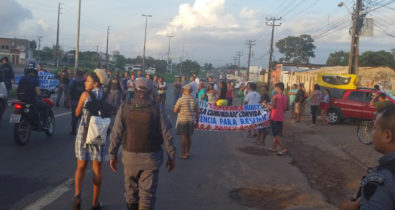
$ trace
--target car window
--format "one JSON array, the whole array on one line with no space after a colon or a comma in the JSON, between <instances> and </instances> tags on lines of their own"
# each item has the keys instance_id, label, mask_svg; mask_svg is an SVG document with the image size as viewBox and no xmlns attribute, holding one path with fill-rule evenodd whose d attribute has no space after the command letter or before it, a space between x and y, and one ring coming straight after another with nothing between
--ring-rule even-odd
<instances>
[{"instance_id":1,"label":"car window","mask_svg":"<svg viewBox=\"0 0 395 210\"><path fill-rule=\"evenodd\" d=\"M366 94L362 92L352 91L354 92L351 92L348 98L351 100L361 102L365 102L365 99L364 99L366 96Z\"/></svg>"}]
</instances>

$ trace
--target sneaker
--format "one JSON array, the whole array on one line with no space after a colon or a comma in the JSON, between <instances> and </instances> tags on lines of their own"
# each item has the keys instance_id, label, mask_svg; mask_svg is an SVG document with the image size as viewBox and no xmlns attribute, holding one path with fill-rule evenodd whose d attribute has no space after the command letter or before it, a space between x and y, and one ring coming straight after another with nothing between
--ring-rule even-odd
<instances>
[{"instance_id":1,"label":"sneaker","mask_svg":"<svg viewBox=\"0 0 395 210\"><path fill-rule=\"evenodd\" d=\"M74 201L72 206L72 210L80 210L81 208L81 199L80 195L78 195L74 197Z\"/></svg>"}]
</instances>

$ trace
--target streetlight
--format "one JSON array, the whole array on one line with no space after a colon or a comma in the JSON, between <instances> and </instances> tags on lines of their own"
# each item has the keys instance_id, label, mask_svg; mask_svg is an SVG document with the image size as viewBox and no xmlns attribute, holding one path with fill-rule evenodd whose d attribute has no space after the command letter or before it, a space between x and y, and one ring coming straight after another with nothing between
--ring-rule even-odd
<instances>
[{"instance_id":1,"label":"streetlight","mask_svg":"<svg viewBox=\"0 0 395 210\"><path fill-rule=\"evenodd\" d=\"M78 11L78 15L77 32L76 44L75 57L75 62L74 73L76 76L76 72L78 68L79 62L79 46L80 30L80 24L81 8L81 0L79 0Z\"/></svg>"},{"instance_id":2,"label":"streetlight","mask_svg":"<svg viewBox=\"0 0 395 210\"><path fill-rule=\"evenodd\" d=\"M148 17L152 17L152 15L148 15L142 14L143 17L144 15L146 19L145 26L145 32L144 41L143 56L142 69L144 72L145 68L145 58L146 42L147 26Z\"/></svg>"},{"instance_id":3,"label":"streetlight","mask_svg":"<svg viewBox=\"0 0 395 210\"><path fill-rule=\"evenodd\" d=\"M343 7L344 6L347 10L349 13L350 14L352 15L352 12L351 11L344 2L339 2L337 6L339 7Z\"/></svg>"},{"instance_id":4,"label":"streetlight","mask_svg":"<svg viewBox=\"0 0 395 210\"><path fill-rule=\"evenodd\" d=\"M169 38L168 53L167 64L167 68L169 69L166 69L172 73L172 66L169 67L169 65L172 65L172 62L170 60L170 46L171 38L175 37L172 35L168 35L167 37Z\"/></svg>"}]
</instances>

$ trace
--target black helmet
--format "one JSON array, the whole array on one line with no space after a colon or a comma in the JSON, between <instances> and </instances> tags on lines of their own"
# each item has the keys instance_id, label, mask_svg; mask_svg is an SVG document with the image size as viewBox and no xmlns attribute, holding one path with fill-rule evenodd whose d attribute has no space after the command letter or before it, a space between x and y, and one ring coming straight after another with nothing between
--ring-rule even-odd
<instances>
[{"instance_id":1,"label":"black helmet","mask_svg":"<svg viewBox=\"0 0 395 210\"><path fill-rule=\"evenodd\" d=\"M36 74L37 72L36 63L34 61L30 61L26 67L25 68L25 74L34 73Z\"/></svg>"}]
</instances>

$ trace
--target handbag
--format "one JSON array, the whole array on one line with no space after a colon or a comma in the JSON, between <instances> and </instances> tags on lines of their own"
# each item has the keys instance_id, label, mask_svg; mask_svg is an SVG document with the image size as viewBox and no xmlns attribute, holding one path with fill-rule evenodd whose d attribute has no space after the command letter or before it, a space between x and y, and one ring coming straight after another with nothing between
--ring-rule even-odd
<instances>
[{"instance_id":1,"label":"handbag","mask_svg":"<svg viewBox=\"0 0 395 210\"><path fill-rule=\"evenodd\" d=\"M111 120L111 118L107 117L108 118L103 118L99 116L91 116L89 121L86 138L85 141L86 144L103 145L106 143L107 137L107 133Z\"/></svg>"}]
</instances>

